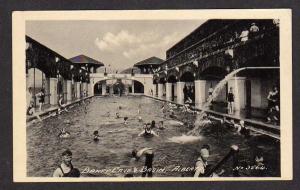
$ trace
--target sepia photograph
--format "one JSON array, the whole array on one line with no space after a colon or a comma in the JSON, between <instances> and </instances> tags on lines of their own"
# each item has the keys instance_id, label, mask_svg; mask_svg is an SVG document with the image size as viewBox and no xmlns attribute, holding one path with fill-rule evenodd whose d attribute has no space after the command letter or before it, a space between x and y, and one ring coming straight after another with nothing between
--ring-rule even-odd
<instances>
[{"instance_id":1,"label":"sepia photograph","mask_svg":"<svg viewBox=\"0 0 300 190\"><path fill-rule=\"evenodd\" d=\"M31 182L46 181L143 181L152 180L165 181L262 180L292 180L292 141L291 46L291 15L289 10L273 10L257 11L253 10L213 10L209 11L195 10L157 11L67 11L63 13L58 11L15 12L13 16L13 59L14 99L14 180Z\"/></svg>"}]
</instances>

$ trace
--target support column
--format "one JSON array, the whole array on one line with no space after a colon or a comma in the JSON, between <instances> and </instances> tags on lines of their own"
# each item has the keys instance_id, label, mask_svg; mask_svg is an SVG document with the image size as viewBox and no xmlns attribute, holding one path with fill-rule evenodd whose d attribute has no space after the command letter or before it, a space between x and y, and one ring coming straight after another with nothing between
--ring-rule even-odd
<instances>
[{"instance_id":1,"label":"support column","mask_svg":"<svg viewBox=\"0 0 300 190\"><path fill-rule=\"evenodd\" d=\"M68 103L70 101L72 101L72 81L70 80L68 80L66 81L67 85L67 99Z\"/></svg>"},{"instance_id":2,"label":"support column","mask_svg":"<svg viewBox=\"0 0 300 190\"><path fill-rule=\"evenodd\" d=\"M84 82L82 84L82 91L83 97L86 97L87 95L87 84L88 83Z\"/></svg>"},{"instance_id":3,"label":"support column","mask_svg":"<svg viewBox=\"0 0 300 190\"><path fill-rule=\"evenodd\" d=\"M63 96L64 100L67 100L67 80L64 79L63 82Z\"/></svg>"},{"instance_id":4,"label":"support column","mask_svg":"<svg viewBox=\"0 0 300 190\"><path fill-rule=\"evenodd\" d=\"M125 87L125 95L128 96L129 92L129 86L127 84Z\"/></svg>"},{"instance_id":5,"label":"support column","mask_svg":"<svg viewBox=\"0 0 300 190\"><path fill-rule=\"evenodd\" d=\"M134 85L134 81L132 81L132 94L136 93L135 92Z\"/></svg>"},{"instance_id":6,"label":"support column","mask_svg":"<svg viewBox=\"0 0 300 190\"><path fill-rule=\"evenodd\" d=\"M159 98L163 97L163 84L159 83L158 86L158 96Z\"/></svg>"},{"instance_id":7,"label":"support column","mask_svg":"<svg viewBox=\"0 0 300 190\"><path fill-rule=\"evenodd\" d=\"M49 84L50 88L50 104L53 105L57 105L57 87L58 79L56 78L50 78L50 86Z\"/></svg>"},{"instance_id":8,"label":"support column","mask_svg":"<svg viewBox=\"0 0 300 190\"><path fill-rule=\"evenodd\" d=\"M45 92L45 104L50 104L50 93L51 95L50 88L50 78L46 78L45 81L45 88L44 86Z\"/></svg>"},{"instance_id":9,"label":"support column","mask_svg":"<svg viewBox=\"0 0 300 190\"><path fill-rule=\"evenodd\" d=\"M205 103L207 99L206 94L206 90L207 92L206 87L207 81L205 80L196 80L195 83L195 103L197 108L201 108L204 103Z\"/></svg>"},{"instance_id":10,"label":"support column","mask_svg":"<svg viewBox=\"0 0 300 190\"><path fill-rule=\"evenodd\" d=\"M166 98L167 100L171 100L172 98L172 83L166 83Z\"/></svg>"},{"instance_id":11,"label":"support column","mask_svg":"<svg viewBox=\"0 0 300 190\"><path fill-rule=\"evenodd\" d=\"M102 84L102 95L105 96L106 94L106 82L105 80Z\"/></svg>"},{"instance_id":12,"label":"support column","mask_svg":"<svg viewBox=\"0 0 300 190\"><path fill-rule=\"evenodd\" d=\"M232 87L234 96L234 108L237 112L238 111L245 108L246 100L246 94L245 81L245 77L235 77L228 81L228 89L229 91L231 86Z\"/></svg>"},{"instance_id":13,"label":"support column","mask_svg":"<svg viewBox=\"0 0 300 190\"><path fill-rule=\"evenodd\" d=\"M109 91L110 95L113 95L113 85L112 85L109 87Z\"/></svg>"},{"instance_id":14,"label":"support column","mask_svg":"<svg viewBox=\"0 0 300 190\"><path fill-rule=\"evenodd\" d=\"M87 84L88 88L88 96L93 96L94 94L94 84L91 82Z\"/></svg>"},{"instance_id":15,"label":"support column","mask_svg":"<svg viewBox=\"0 0 300 190\"><path fill-rule=\"evenodd\" d=\"M153 84L153 96L155 97L157 93L157 84Z\"/></svg>"},{"instance_id":16,"label":"support column","mask_svg":"<svg viewBox=\"0 0 300 190\"><path fill-rule=\"evenodd\" d=\"M177 88L177 103L183 104L184 103L184 99L183 88L184 88L185 82L177 82L177 86L176 84Z\"/></svg>"},{"instance_id":17,"label":"support column","mask_svg":"<svg viewBox=\"0 0 300 190\"><path fill-rule=\"evenodd\" d=\"M80 82L76 82L76 98L79 99L80 99L81 91L80 86Z\"/></svg>"}]
</instances>

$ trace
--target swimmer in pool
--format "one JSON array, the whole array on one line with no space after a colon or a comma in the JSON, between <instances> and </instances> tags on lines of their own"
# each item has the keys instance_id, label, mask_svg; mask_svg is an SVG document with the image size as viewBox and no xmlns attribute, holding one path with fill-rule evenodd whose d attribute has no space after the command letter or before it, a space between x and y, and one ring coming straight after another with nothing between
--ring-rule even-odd
<instances>
[{"instance_id":1,"label":"swimmer in pool","mask_svg":"<svg viewBox=\"0 0 300 190\"><path fill-rule=\"evenodd\" d=\"M127 125L128 124L128 120L127 122L128 118L129 117L124 117L124 124Z\"/></svg>"},{"instance_id":2,"label":"swimmer in pool","mask_svg":"<svg viewBox=\"0 0 300 190\"><path fill-rule=\"evenodd\" d=\"M100 138L98 130L97 130L93 132L94 137L93 138L94 141L99 141Z\"/></svg>"},{"instance_id":3,"label":"swimmer in pool","mask_svg":"<svg viewBox=\"0 0 300 190\"><path fill-rule=\"evenodd\" d=\"M237 132L240 134L246 136L244 137L249 137L250 135L250 130L249 129L245 127L243 119L242 121L241 119L239 124L240 125L236 124Z\"/></svg>"},{"instance_id":4,"label":"swimmer in pool","mask_svg":"<svg viewBox=\"0 0 300 190\"><path fill-rule=\"evenodd\" d=\"M117 111L116 114L116 118L115 116L116 119L120 118L120 115Z\"/></svg>"},{"instance_id":5,"label":"swimmer in pool","mask_svg":"<svg viewBox=\"0 0 300 190\"><path fill-rule=\"evenodd\" d=\"M162 130L165 129L163 122L164 121L160 121L159 124L158 129Z\"/></svg>"},{"instance_id":6,"label":"swimmer in pool","mask_svg":"<svg viewBox=\"0 0 300 190\"><path fill-rule=\"evenodd\" d=\"M138 135L138 136L151 137L155 136L158 137L159 135L154 132L151 128L151 124L149 123L147 123L146 126L143 131L139 134Z\"/></svg>"},{"instance_id":7,"label":"swimmer in pool","mask_svg":"<svg viewBox=\"0 0 300 190\"><path fill-rule=\"evenodd\" d=\"M151 125L151 129L156 128L156 125L154 120L152 120Z\"/></svg>"},{"instance_id":8,"label":"swimmer in pool","mask_svg":"<svg viewBox=\"0 0 300 190\"><path fill-rule=\"evenodd\" d=\"M64 129L66 128L62 128L58 136L60 138L69 138L70 137L70 133L69 132Z\"/></svg>"},{"instance_id":9,"label":"swimmer in pool","mask_svg":"<svg viewBox=\"0 0 300 190\"><path fill-rule=\"evenodd\" d=\"M140 122L142 122L142 117L140 115L138 118L139 123Z\"/></svg>"},{"instance_id":10,"label":"swimmer in pool","mask_svg":"<svg viewBox=\"0 0 300 190\"><path fill-rule=\"evenodd\" d=\"M58 107L59 107L57 111L58 116L60 114L61 114L62 111L64 111L68 112L67 107L66 109L66 104L65 104L63 99L63 95L60 95L60 97L58 103Z\"/></svg>"},{"instance_id":11,"label":"swimmer in pool","mask_svg":"<svg viewBox=\"0 0 300 190\"><path fill-rule=\"evenodd\" d=\"M154 154L154 150L151 148L144 148L137 151L135 148L132 152L132 156L134 161L138 161L144 154L145 158L145 162L143 170L142 177L147 177L145 176L151 177L153 176L152 172L153 168L152 163L153 165Z\"/></svg>"}]
</instances>

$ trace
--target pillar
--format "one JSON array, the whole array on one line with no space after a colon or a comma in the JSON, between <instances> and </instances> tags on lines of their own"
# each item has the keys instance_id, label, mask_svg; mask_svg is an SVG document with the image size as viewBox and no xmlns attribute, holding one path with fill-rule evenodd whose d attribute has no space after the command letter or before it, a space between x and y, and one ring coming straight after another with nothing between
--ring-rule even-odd
<instances>
[{"instance_id":1,"label":"pillar","mask_svg":"<svg viewBox=\"0 0 300 190\"><path fill-rule=\"evenodd\" d=\"M81 82L76 82L76 98L79 99L81 94L80 83Z\"/></svg>"},{"instance_id":2,"label":"pillar","mask_svg":"<svg viewBox=\"0 0 300 190\"><path fill-rule=\"evenodd\" d=\"M82 84L82 93L85 98L87 95L87 84L88 83L84 82Z\"/></svg>"},{"instance_id":3,"label":"pillar","mask_svg":"<svg viewBox=\"0 0 300 190\"><path fill-rule=\"evenodd\" d=\"M126 96L129 94L129 86L127 85L125 85L125 92L124 92Z\"/></svg>"},{"instance_id":4,"label":"pillar","mask_svg":"<svg viewBox=\"0 0 300 190\"><path fill-rule=\"evenodd\" d=\"M50 104L50 93L51 95L50 90L50 78L46 78L45 81L45 87L44 85L45 93L45 104Z\"/></svg>"},{"instance_id":5,"label":"pillar","mask_svg":"<svg viewBox=\"0 0 300 190\"><path fill-rule=\"evenodd\" d=\"M176 92L177 96L177 103L183 104L184 102L184 97L183 90L185 83L186 82L177 82L176 86L177 88L177 94Z\"/></svg>"},{"instance_id":6,"label":"pillar","mask_svg":"<svg viewBox=\"0 0 300 190\"><path fill-rule=\"evenodd\" d=\"M207 81L205 80L196 80L195 83L195 103L197 108L201 108L204 103L205 103L207 99L206 94L207 88L206 90Z\"/></svg>"},{"instance_id":7,"label":"pillar","mask_svg":"<svg viewBox=\"0 0 300 190\"><path fill-rule=\"evenodd\" d=\"M168 100L172 100L172 83L166 83L166 99Z\"/></svg>"},{"instance_id":8,"label":"pillar","mask_svg":"<svg viewBox=\"0 0 300 190\"><path fill-rule=\"evenodd\" d=\"M67 80L66 82L67 86L67 101L72 101L72 81L71 80Z\"/></svg>"},{"instance_id":9,"label":"pillar","mask_svg":"<svg viewBox=\"0 0 300 190\"><path fill-rule=\"evenodd\" d=\"M64 100L67 100L67 80L64 79L63 82L63 96Z\"/></svg>"},{"instance_id":10,"label":"pillar","mask_svg":"<svg viewBox=\"0 0 300 190\"><path fill-rule=\"evenodd\" d=\"M56 78L52 78L48 79L50 80L49 84L50 90L50 104L53 105L57 105L57 87L58 79Z\"/></svg>"},{"instance_id":11,"label":"pillar","mask_svg":"<svg viewBox=\"0 0 300 190\"><path fill-rule=\"evenodd\" d=\"M88 86L88 96L94 96L94 83L91 82L87 84Z\"/></svg>"},{"instance_id":12,"label":"pillar","mask_svg":"<svg viewBox=\"0 0 300 190\"><path fill-rule=\"evenodd\" d=\"M106 95L106 82L105 80L102 84L102 94L103 96Z\"/></svg>"},{"instance_id":13,"label":"pillar","mask_svg":"<svg viewBox=\"0 0 300 190\"><path fill-rule=\"evenodd\" d=\"M246 100L246 98L245 77L233 77L232 79L228 81L228 89L229 91L231 86L233 88L234 100L234 108L237 112L238 111L245 108Z\"/></svg>"},{"instance_id":14,"label":"pillar","mask_svg":"<svg viewBox=\"0 0 300 190\"><path fill-rule=\"evenodd\" d=\"M153 84L153 96L155 97L157 93L157 84Z\"/></svg>"},{"instance_id":15,"label":"pillar","mask_svg":"<svg viewBox=\"0 0 300 190\"><path fill-rule=\"evenodd\" d=\"M159 83L158 86L158 96L159 98L163 97L163 84Z\"/></svg>"},{"instance_id":16,"label":"pillar","mask_svg":"<svg viewBox=\"0 0 300 190\"><path fill-rule=\"evenodd\" d=\"M135 92L134 87L134 81L132 81L132 94L136 93Z\"/></svg>"},{"instance_id":17,"label":"pillar","mask_svg":"<svg viewBox=\"0 0 300 190\"><path fill-rule=\"evenodd\" d=\"M113 86L112 84L109 88L109 94L112 95L113 95L114 91L113 93Z\"/></svg>"}]
</instances>

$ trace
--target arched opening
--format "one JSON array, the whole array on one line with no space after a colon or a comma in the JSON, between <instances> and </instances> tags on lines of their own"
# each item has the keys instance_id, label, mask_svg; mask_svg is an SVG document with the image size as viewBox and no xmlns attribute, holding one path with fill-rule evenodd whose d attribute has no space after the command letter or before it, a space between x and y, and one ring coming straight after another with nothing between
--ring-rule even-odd
<instances>
[{"instance_id":1,"label":"arched opening","mask_svg":"<svg viewBox=\"0 0 300 190\"><path fill-rule=\"evenodd\" d=\"M97 82L94 86L94 95L97 96L102 95L102 86L103 82L101 81L99 82Z\"/></svg>"},{"instance_id":2,"label":"arched opening","mask_svg":"<svg viewBox=\"0 0 300 190\"><path fill-rule=\"evenodd\" d=\"M186 72L185 72L181 75L180 80L181 82L185 82L183 90L184 100L184 102L193 103L195 102L195 82L194 84L195 77L193 72L188 71Z\"/></svg>"},{"instance_id":3,"label":"arched opening","mask_svg":"<svg viewBox=\"0 0 300 190\"><path fill-rule=\"evenodd\" d=\"M114 83L112 87L113 87L113 92L114 94L118 94L119 96L123 96L122 95L125 91L125 86L123 82L122 84L122 82L120 79L115 82L117 83Z\"/></svg>"},{"instance_id":4,"label":"arched opening","mask_svg":"<svg viewBox=\"0 0 300 190\"><path fill-rule=\"evenodd\" d=\"M133 82L133 91L132 89L133 93L144 93L144 85L140 82L136 80L131 81Z\"/></svg>"}]
</instances>

